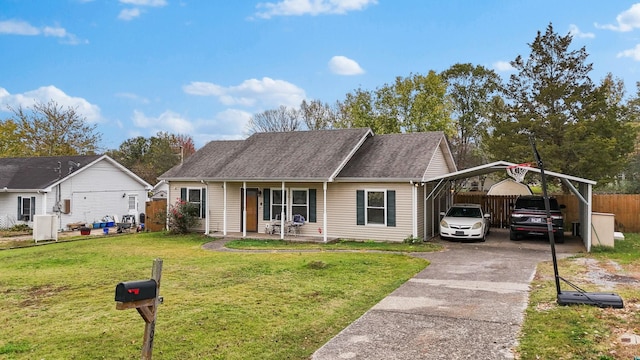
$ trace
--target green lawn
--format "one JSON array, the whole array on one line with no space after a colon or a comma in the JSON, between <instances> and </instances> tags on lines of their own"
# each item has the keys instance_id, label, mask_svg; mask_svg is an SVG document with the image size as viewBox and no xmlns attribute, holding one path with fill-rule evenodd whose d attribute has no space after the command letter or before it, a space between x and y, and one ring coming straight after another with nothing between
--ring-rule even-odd
<instances>
[{"instance_id":1,"label":"green lawn","mask_svg":"<svg viewBox=\"0 0 640 360\"><path fill-rule=\"evenodd\" d=\"M640 355L640 345L625 344L619 339L622 334L631 334L640 335L640 291L637 284L640 278L640 234L625 234L626 240L616 241L615 248L596 247L590 254L580 256L596 262L610 274L605 279L619 282L614 289L603 289L602 285L591 283L587 274L588 270L580 260L584 259L572 258L559 261L559 275L589 292L614 292L621 296L625 304L625 309L604 309L586 305L565 307L556 305L556 290L554 281L552 264L548 262L540 264L535 278L531 285L530 299L523 326L518 350L521 360L554 359L570 359L574 360L591 359L601 360L632 359ZM562 290L574 290L563 283Z\"/></svg>"},{"instance_id":2,"label":"green lawn","mask_svg":"<svg viewBox=\"0 0 640 360\"><path fill-rule=\"evenodd\" d=\"M306 359L318 348L401 284L428 265L426 261L396 253L328 252L246 253L226 253L203 250L200 246L210 239L195 235L179 237L153 233L101 237L33 247L0 251L0 336L0 359L139 359L145 323L135 310L115 310L114 292L117 282L149 278L154 258L163 258L162 293L165 302L159 307L153 354L155 359Z\"/></svg>"}]
</instances>

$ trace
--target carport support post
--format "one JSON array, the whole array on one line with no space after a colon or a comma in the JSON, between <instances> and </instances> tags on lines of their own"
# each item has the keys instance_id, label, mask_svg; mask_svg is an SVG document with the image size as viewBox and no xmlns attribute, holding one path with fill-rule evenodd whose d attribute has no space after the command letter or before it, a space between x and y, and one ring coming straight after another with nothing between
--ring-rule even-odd
<instances>
[{"instance_id":1,"label":"carport support post","mask_svg":"<svg viewBox=\"0 0 640 360\"><path fill-rule=\"evenodd\" d=\"M529 138L532 146L535 159L540 170L543 194L544 204L545 204L547 228L549 240L551 248L553 265L555 282L558 297L561 294L560 281L557 262L553 229L553 225L550 210L550 204L547 189L546 177L544 171L544 166L539 154L536 148L535 143L531 135Z\"/></svg>"},{"instance_id":2,"label":"carport support post","mask_svg":"<svg viewBox=\"0 0 640 360\"><path fill-rule=\"evenodd\" d=\"M158 258L154 260L151 277L156 281L157 287L156 295L158 294L155 299L152 311L151 321L145 321L145 328L141 360L152 360L152 354L155 331L155 327L157 315L157 311L160 301L159 290L161 279L162 268L163 260Z\"/></svg>"}]
</instances>

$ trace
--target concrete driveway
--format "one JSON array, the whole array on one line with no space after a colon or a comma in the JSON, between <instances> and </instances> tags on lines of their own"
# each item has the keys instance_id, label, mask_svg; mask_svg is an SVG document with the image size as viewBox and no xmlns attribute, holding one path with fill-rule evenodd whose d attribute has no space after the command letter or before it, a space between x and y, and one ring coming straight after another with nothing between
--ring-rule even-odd
<instances>
[{"instance_id":1,"label":"concrete driveway","mask_svg":"<svg viewBox=\"0 0 640 360\"><path fill-rule=\"evenodd\" d=\"M431 265L404 284L380 302L313 354L312 360L358 359L512 359L528 298L529 285L534 275L536 266L540 261L551 261L550 245L543 239L522 240L516 242L508 240L508 229L494 229L485 243L440 242L447 247L445 251L417 255L431 261ZM585 251L580 239L567 237L565 243L556 245L556 252L559 258Z\"/></svg>"}]
</instances>

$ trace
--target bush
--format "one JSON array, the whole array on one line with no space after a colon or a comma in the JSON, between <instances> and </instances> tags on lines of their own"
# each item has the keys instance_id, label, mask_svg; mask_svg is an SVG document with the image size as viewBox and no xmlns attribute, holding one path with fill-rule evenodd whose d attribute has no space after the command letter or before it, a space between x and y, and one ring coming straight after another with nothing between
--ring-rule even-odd
<instances>
[{"instance_id":1,"label":"bush","mask_svg":"<svg viewBox=\"0 0 640 360\"><path fill-rule=\"evenodd\" d=\"M414 237L413 235L410 235L404 239L403 242L406 244L418 244L423 242L422 238L418 237Z\"/></svg>"},{"instance_id":2,"label":"bush","mask_svg":"<svg viewBox=\"0 0 640 360\"><path fill-rule=\"evenodd\" d=\"M198 218L199 209L196 205L179 199L174 205L170 206L167 226L170 233L177 234L188 234L192 228L199 224L199 216Z\"/></svg>"}]
</instances>

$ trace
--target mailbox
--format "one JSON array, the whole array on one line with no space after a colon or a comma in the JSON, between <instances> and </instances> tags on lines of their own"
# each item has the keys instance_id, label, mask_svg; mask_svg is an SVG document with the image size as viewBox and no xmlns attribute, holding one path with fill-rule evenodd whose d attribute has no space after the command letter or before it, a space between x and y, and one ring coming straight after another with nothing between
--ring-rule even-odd
<instances>
[{"instance_id":1,"label":"mailbox","mask_svg":"<svg viewBox=\"0 0 640 360\"><path fill-rule=\"evenodd\" d=\"M132 302L142 300L157 298L157 282L153 279L148 280L143 280L123 282L117 284L115 292L115 301L120 302Z\"/></svg>"}]
</instances>

